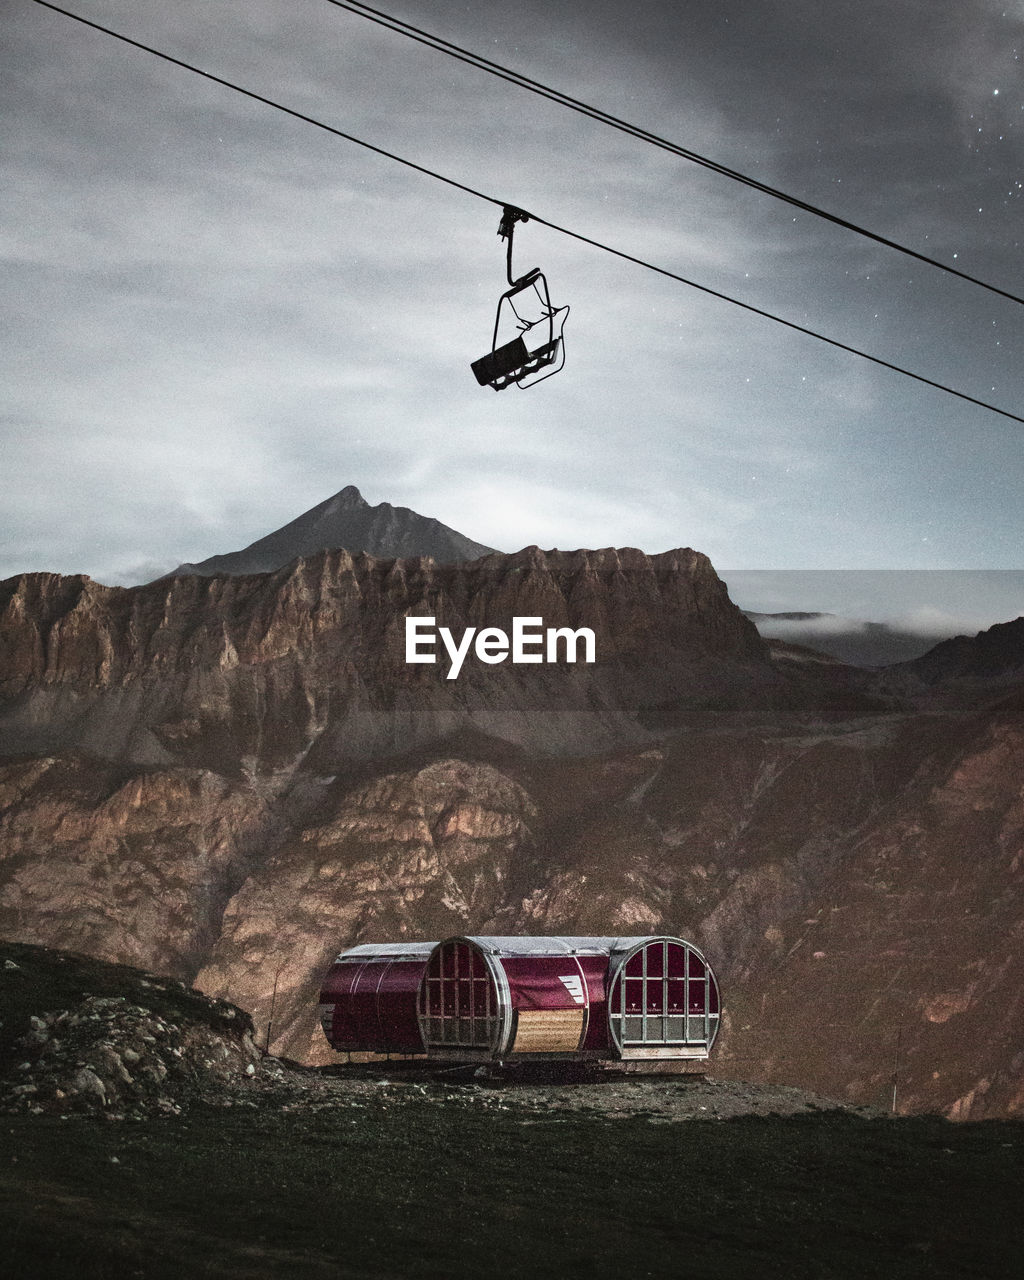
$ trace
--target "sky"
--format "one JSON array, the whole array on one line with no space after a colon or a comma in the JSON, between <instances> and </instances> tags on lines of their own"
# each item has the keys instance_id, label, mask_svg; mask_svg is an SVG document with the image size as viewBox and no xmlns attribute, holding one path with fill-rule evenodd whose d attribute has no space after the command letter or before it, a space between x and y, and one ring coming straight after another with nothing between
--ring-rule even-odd
<instances>
[{"instance_id":1,"label":"sky","mask_svg":"<svg viewBox=\"0 0 1024 1280\"><path fill-rule=\"evenodd\" d=\"M371 501L406 505L490 546L698 548L721 570L1022 570L1024 427L532 222L516 229L515 273L540 265L558 305L568 304L565 370L529 390L479 388L468 365L487 351L505 269L497 206L326 133L25 0L0 0L0 263L1 577L42 569L127 585L247 544L352 483ZM393 15L1005 290L1024 295L1024 0L657 0L498 4L477 0L378 0ZM1024 416L1024 308L535 96L321 0L67 0L66 8L542 218ZM801 597L791 608L835 607Z\"/></svg>"}]
</instances>

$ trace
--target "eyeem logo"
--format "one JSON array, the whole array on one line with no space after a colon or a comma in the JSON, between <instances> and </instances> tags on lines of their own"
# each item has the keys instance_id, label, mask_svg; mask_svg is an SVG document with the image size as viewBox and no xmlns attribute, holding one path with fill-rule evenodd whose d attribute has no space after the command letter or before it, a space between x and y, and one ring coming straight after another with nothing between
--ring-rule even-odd
<instances>
[{"instance_id":1,"label":"eyeem logo","mask_svg":"<svg viewBox=\"0 0 1024 1280\"><path fill-rule=\"evenodd\" d=\"M471 648L480 661L490 664L500 663L509 658L516 664L556 663L560 661L575 663L582 644L584 663L595 663L595 634L590 628L544 628L542 617L515 617L511 637L498 627L467 628L457 643L450 629L444 627L436 628L435 617L407 617L405 628L405 662L433 664L438 660L434 651L438 634L451 661L447 679L456 679Z\"/></svg>"}]
</instances>

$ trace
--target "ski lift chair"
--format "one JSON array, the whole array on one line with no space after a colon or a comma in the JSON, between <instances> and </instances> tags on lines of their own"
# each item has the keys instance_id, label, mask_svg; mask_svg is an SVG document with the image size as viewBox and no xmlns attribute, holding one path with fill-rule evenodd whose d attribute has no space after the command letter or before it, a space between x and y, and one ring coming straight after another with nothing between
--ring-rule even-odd
<instances>
[{"instance_id":1,"label":"ski lift chair","mask_svg":"<svg viewBox=\"0 0 1024 1280\"><path fill-rule=\"evenodd\" d=\"M480 386L488 385L498 392L514 383L524 389L560 371L566 361L563 330L569 306L557 307L552 304L546 278L538 267L515 280L512 274L512 241L515 222L528 220L530 215L511 207L505 207L498 234L508 240L507 261L507 276L510 288L499 298L494 327L491 351L470 365ZM540 339L539 344L528 346L525 336L535 329ZM502 342L501 337L514 329L518 330L515 336Z\"/></svg>"}]
</instances>

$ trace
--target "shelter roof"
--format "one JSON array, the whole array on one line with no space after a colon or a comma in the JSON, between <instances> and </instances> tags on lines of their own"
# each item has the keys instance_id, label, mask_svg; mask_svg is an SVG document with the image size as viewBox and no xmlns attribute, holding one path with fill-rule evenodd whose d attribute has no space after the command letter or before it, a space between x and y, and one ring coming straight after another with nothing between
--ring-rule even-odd
<instances>
[{"instance_id":1,"label":"shelter roof","mask_svg":"<svg viewBox=\"0 0 1024 1280\"><path fill-rule=\"evenodd\" d=\"M356 961L363 961L375 958L388 959L426 960L437 945L437 941L419 941L402 943L366 943L347 949L338 955L335 962Z\"/></svg>"},{"instance_id":2,"label":"shelter roof","mask_svg":"<svg viewBox=\"0 0 1024 1280\"><path fill-rule=\"evenodd\" d=\"M468 936L464 939L478 945L481 949L496 955L521 956L563 954L585 954L606 955L629 950L650 940L650 937L588 936L584 937L568 936L543 937L495 936Z\"/></svg>"}]
</instances>

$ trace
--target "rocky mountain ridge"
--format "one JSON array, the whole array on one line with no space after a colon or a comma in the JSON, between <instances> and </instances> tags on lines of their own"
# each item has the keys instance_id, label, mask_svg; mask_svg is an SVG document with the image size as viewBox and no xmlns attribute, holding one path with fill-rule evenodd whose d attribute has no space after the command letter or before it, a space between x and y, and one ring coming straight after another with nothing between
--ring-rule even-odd
<instances>
[{"instance_id":1,"label":"rocky mountain ridge","mask_svg":"<svg viewBox=\"0 0 1024 1280\"><path fill-rule=\"evenodd\" d=\"M178 577L131 589L104 587L87 578L32 574L0 584L0 728L6 753L80 749L100 757L151 766L185 763L232 774L306 768L329 771L359 760L424 747L470 729L541 751L591 751L645 738L660 710L752 695L775 680L764 643L732 603L706 557L687 549L650 557L630 549L564 553L528 548L512 556L494 554L469 564L437 565L428 559L386 560L340 551L324 553L268 575L220 578ZM426 615L460 635L466 627L511 629L514 616L540 617L548 627L591 628L596 638L597 662L522 667L468 663L457 681L446 680L446 664L407 664L405 620Z\"/></svg>"},{"instance_id":2,"label":"rocky mountain ridge","mask_svg":"<svg viewBox=\"0 0 1024 1280\"><path fill-rule=\"evenodd\" d=\"M1011 683L1024 679L1024 616L993 626L973 637L959 636L940 642L918 659L900 665L885 674L890 682L902 678L929 688L954 681L986 684Z\"/></svg>"}]
</instances>

